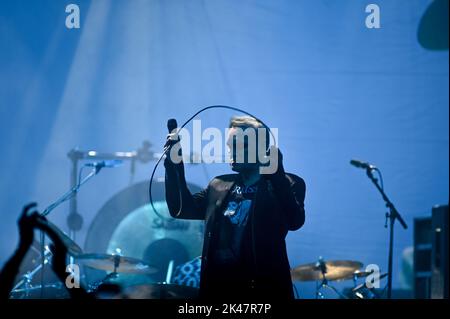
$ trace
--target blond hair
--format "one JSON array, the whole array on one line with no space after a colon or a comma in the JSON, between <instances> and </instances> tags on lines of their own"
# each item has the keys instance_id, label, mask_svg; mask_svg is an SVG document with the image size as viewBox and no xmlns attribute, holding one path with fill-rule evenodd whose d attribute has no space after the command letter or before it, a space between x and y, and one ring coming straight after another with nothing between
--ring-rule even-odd
<instances>
[{"instance_id":1,"label":"blond hair","mask_svg":"<svg viewBox=\"0 0 450 319\"><path fill-rule=\"evenodd\" d=\"M264 128L264 125L259 121L252 117L248 116L235 116L231 118L229 126L230 128L235 127L239 127L244 129L249 128L253 128L257 129L260 128Z\"/></svg>"},{"instance_id":2,"label":"blond hair","mask_svg":"<svg viewBox=\"0 0 450 319\"><path fill-rule=\"evenodd\" d=\"M240 128L244 130L248 128L252 128L256 131L258 131L258 129L265 129L265 146L267 150L270 144L270 138L269 131L262 122L259 121L253 117L249 116L235 116L230 119L229 128ZM256 138L258 138L258 134L256 134Z\"/></svg>"}]
</instances>

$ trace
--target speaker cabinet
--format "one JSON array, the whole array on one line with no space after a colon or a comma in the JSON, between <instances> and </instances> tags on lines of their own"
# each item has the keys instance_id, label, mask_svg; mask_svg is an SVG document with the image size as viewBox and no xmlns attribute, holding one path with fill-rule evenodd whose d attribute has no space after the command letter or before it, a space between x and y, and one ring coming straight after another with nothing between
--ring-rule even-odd
<instances>
[{"instance_id":1,"label":"speaker cabinet","mask_svg":"<svg viewBox=\"0 0 450 319\"><path fill-rule=\"evenodd\" d=\"M414 218L414 299L429 299L431 295L431 278L432 274L431 269L432 241L432 222L431 217Z\"/></svg>"},{"instance_id":2,"label":"speaker cabinet","mask_svg":"<svg viewBox=\"0 0 450 319\"><path fill-rule=\"evenodd\" d=\"M449 214L448 205L433 206L432 213L432 225L431 229L432 233L432 242L431 265L431 299L448 299L448 274L449 270L448 265L449 252L448 247L449 237L448 228L448 216Z\"/></svg>"}]
</instances>

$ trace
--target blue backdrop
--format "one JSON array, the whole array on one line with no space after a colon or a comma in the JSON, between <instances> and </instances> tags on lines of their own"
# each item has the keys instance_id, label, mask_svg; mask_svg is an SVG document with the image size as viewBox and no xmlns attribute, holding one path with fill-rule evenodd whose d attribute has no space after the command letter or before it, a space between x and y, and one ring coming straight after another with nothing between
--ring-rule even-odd
<instances>
[{"instance_id":1,"label":"blue backdrop","mask_svg":"<svg viewBox=\"0 0 450 319\"><path fill-rule=\"evenodd\" d=\"M353 157L373 162L382 170L386 190L410 227L405 231L397 225L395 243L394 286L399 287L401 252L412 243L412 218L430 214L432 205L447 203L449 188L448 51L431 51L422 47L416 38L420 19L432 1L420 0L376 1L381 11L381 29L367 29L365 23L367 1L222 0L74 1L81 10L81 29L67 29L65 7L71 2L50 0L32 1L0 0L0 215L0 265L12 254L17 241L16 220L23 204L37 200L42 210L69 187L70 162L66 155L71 148L117 151L135 150L146 139L153 143L156 152L165 140L167 119L174 116L181 122L201 107L213 104L225 104L241 107L265 120L269 126L279 128L279 143L284 155L286 169L303 177L307 183L306 224L301 230L289 234L287 240L291 266L314 261L320 256L329 259L352 259L380 265L383 272L387 266L388 231L384 227L386 209L380 196L362 171L348 165ZM82 245L89 225L99 209L111 196L129 185L129 166L104 171L83 188L79 196L79 209L86 221L76 240ZM202 125L223 128L233 113L220 110L201 114ZM188 166L187 180L204 187L207 180L202 166ZM49 218L66 231L67 205L61 205ZM153 163L137 166L135 181L148 179ZM208 176L229 172L225 163L206 166ZM303 297L313 297L313 284L298 284ZM164 176L162 166L157 175Z\"/></svg>"}]
</instances>

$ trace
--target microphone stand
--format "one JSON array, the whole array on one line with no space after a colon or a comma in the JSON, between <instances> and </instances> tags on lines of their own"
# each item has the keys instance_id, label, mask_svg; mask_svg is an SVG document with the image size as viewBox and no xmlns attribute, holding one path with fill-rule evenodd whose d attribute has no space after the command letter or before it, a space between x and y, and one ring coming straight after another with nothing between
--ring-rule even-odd
<instances>
[{"instance_id":1,"label":"microphone stand","mask_svg":"<svg viewBox=\"0 0 450 319\"><path fill-rule=\"evenodd\" d=\"M64 194L56 201L47 207L41 214L43 216L47 216L51 211L64 202L68 200L77 193L81 186L94 176L100 171L102 167L101 166L97 166L92 169L90 173L77 184Z\"/></svg>"},{"instance_id":2,"label":"microphone stand","mask_svg":"<svg viewBox=\"0 0 450 319\"><path fill-rule=\"evenodd\" d=\"M378 180L374 177L372 173L374 169L378 170L379 169L368 166L370 167L366 167L366 173L369 178L373 183L380 193L388 208L389 208L389 212L386 213L386 223L385 227L387 227L387 219L389 218L390 231L389 234L389 244L388 267L388 274L387 295L387 299L391 299L392 295L392 280L393 258L393 250L394 230L395 220L399 219L398 220L404 229L407 229L407 225L400 214L384 192L383 188L379 185Z\"/></svg>"},{"instance_id":3,"label":"microphone stand","mask_svg":"<svg viewBox=\"0 0 450 319\"><path fill-rule=\"evenodd\" d=\"M90 173L53 203L48 206L41 214L41 216L46 216L59 205L75 196L81 187L83 185L94 176L98 174L102 167L103 166L97 166L92 169ZM44 284L44 267L46 262L45 253L45 236L43 231L41 229L40 233L41 265L40 269L41 271L40 281L41 283L41 288L40 297L43 298Z\"/></svg>"}]
</instances>

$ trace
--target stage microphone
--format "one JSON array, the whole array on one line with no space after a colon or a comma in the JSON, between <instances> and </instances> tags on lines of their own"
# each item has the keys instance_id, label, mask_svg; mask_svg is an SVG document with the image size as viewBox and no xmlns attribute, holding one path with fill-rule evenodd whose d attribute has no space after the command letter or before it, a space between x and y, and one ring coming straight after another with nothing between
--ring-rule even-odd
<instances>
[{"instance_id":1,"label":"stage microphone","mask_svg":"<svg viewBox=\"0 0 450 319\"><path fill-rule=\"evenodd\" d=\"M176 119L169 119L167 122L167 126L169 134L173 133L174 131L178 126ZM168 148L171 144L176 144L176 142L175 141L167 140L164 146L164 149Z\"/></svg>"},{"instance_id":2,"label":"stage microphone","mask_svg":"<svg viewBox=\"0 0 450 319\"><path fill-rule=\"evenodd\" d=\"M350 162L350 164L358 168L367 169L375 169L376 167L376 166L369 164L371 163L360 161L361 160L352 159Z\"/></svg>"},{"instance_id":3,"label":"stage microphone","mask_svg":"<svg viewBox=\"0 0 450 319\"><path fill-rule=\"evenodd\" d=\"M169 133L169 134L173 132L173 130L177 128L178 125L176 119L169 119L167 122L167 126Z\"/></svg>"},{"instance_id":4,"label":"stage microphone","mask_svg":"<svg viewBox=\"0 0 450 319\"><path fill-rule=\"evenodd\" d=\"M87 163L84 165L88 167L93 167L97 169L105 168L112 168L120 166L124 163L123 162L122 160L105 160L103 161Z\"/></svg>"}]
</instances>

